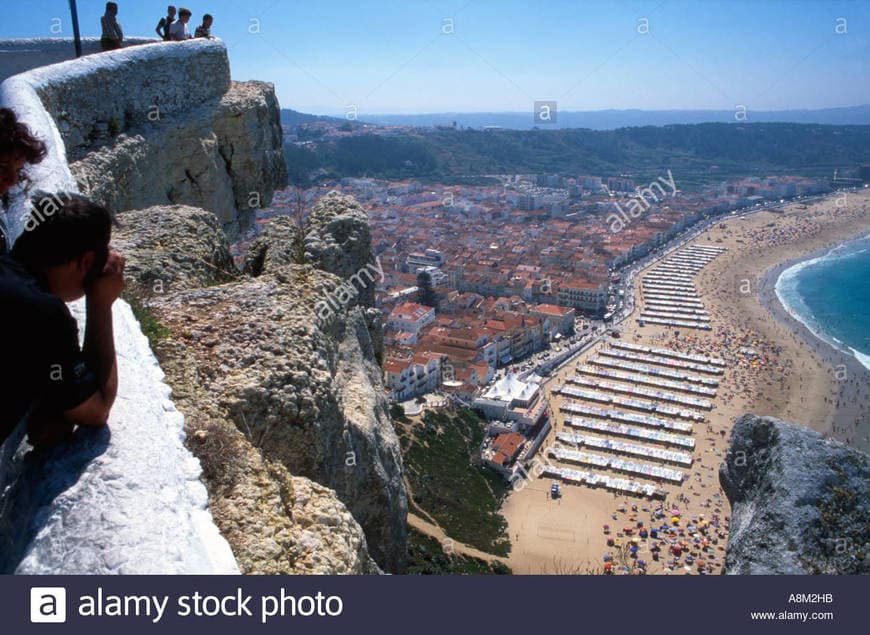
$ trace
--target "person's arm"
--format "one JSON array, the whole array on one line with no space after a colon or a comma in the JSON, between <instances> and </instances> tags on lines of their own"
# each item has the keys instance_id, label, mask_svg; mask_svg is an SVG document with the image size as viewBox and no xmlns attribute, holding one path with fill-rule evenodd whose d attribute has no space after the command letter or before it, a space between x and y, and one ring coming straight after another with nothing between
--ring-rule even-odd
<instances>
[{"instance_id":1,"label":"person's arm","mask_svg":"<svg viewBox=\"0 0 870 635\"><path fill-rule=\"evenodd\" d=\"M160 28L164 27L165 22L165 18L161 18L155 30L158 36L165 40L167 36L166 33L162 32Z\"/></svg>"},{"instance_id":2,"label":"person's arm","mask_svg":"<svg viewBox=\"0 0 870 635\"><path fill-rule=\"evenodd\" d=\"M112 318L112 305L119 298L124 287L123 273L125 264L122 256L116 252L111 252L103 273L87 288L86 303L86 316L85 340L82 354L96 375L98 388L97 392L80 405L64 413L65 418L79 425L99 427L106 423L117 394L118 380Z\"/></svg>"}]
</instances>

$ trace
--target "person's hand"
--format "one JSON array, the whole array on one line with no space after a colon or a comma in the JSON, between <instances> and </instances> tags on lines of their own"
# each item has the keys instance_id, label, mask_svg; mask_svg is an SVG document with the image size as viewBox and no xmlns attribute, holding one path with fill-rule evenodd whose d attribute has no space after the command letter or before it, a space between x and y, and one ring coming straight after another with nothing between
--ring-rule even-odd
<instances>
[{"instance_id":1,"label":"person's hand","mask_svg":"<svg viewBox=\"0 0 870 635\"><path fill-rule=\"evenodd\" d=\"M119 253L111 249L102 273L91 282L86 289L87 301L102 305L111 305L119 298L125 287L124 276L125 258Z\"/></svg>"},{"instance_id":2,"label":"person's hand","mask_svg":"<svg viewBox=\"0 0 870 635\"><path fill-rule=\"evenodd\" d=\"M29 443L35 448L40 449L52 447L68 439L74 430L75 425L59 416L39 416L35 414L28 420L27 433L27 438Z\"/></svg>"}]
</instances>

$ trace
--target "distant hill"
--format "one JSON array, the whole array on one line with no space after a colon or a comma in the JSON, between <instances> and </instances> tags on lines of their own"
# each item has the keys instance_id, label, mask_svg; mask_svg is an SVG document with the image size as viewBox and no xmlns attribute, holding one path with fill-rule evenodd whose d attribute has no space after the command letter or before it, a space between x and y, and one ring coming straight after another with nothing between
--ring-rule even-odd
<instances>
[{"instance_id":1,"label":"distant hill","mask_svg":"<svg viewBox=\"0 0 870 635\"><path fill-rule=\"evenodd\" d=\"M342 123L346 120L337 117L325 116L308 114L290 109L281 109L281 125L294 126L319 122L325 122Z\"/></svg>"},{"instance_id":2,"label":"distant hill","mask_svg":"<svg viewBox=\"0 0 870 635\"><path fill-rule=\"evenodd\" d=\"M491 126L520 130L531 129L537 125L540 129L565 128L586 128L596 130L609 130L633 126L659 126L679 124L716 123L737 123L734 110L601 110L597 111L571 111L557 112L555 124L535 124L531 112L486 113L444 113L409 115L369 115L365 118L369 123L383 125L440 126L451 126L455 120L459 127L481 128ZM830 125L870 125L870 105L810 110L759 111L747 110L745 123L810 123Z\"/></svg>"},{"instance_id":3,"label":"distant hill","mask_svg":"<svg viewBox=\"0 0 870 635\"><path fill-rule=\"evenodd\" d=\"M609 175L630 174L639 182L651 181L671 169L680 187L689 190L703 183L749 176L788 174L831 177L835 169L850 168L870 161L870 126L834 126L780 123L733 124L708 123L704 124L634 127L608 131L581 129L516 130L438 130L391 136L359 135L305 147L285 144L285 155L293 182L303 182L315 173L327 179L354 176L431 179L446 182L468 182L468 178L489 174L544 173Z\"/></svg>"}]
</instances>

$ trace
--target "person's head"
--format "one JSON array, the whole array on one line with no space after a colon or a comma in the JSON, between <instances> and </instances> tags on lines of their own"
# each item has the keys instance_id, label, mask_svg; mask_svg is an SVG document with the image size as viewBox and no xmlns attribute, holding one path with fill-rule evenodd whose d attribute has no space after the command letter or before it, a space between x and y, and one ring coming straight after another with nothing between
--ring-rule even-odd
<instances>
[{"instance_id":1,"label":"person's head","mask_svg":"<svg viewBox=\"0 0 870 635\"><path fill-rule=\"evenodd\" d=\"M174 18L176 14L176 7L170 4L167 8L167 15L170 17Z\"/></svg>"},{"instance_id":2,"label":"person's head","mask_svg":"<svg viewBox=\"0 0 870 635\"><path fill-rule=\"evenodd\" d=\"M106 2L106 15L114 16L118 14L118 6L116 2Z\"/></svg>"},{"instance_id":3,"label":"person's head","mask_svg":"<svg viewBox=\"0 0 870 635\"><path fill-rule=\"evenodd\" d=\"M183 7L178 10L178 15L181 22L186 23L189 21L192 15L191 11L188 9Z\"/></svg>"},{"instance_id":4,"label":"person's head","mask_svg":"<svg viewBox=\"0 0 870 635\"><path fill-rule=\"evenodd\" d=\"M47 150L44 143L32 135L27 125L19 122L14 111L7 108L0 108L0 196L4 196L13 187L20 182L26 181L23 171L25 164L35 164L40 162L47 156Z\"/></svg>"},{"instance_id":5,"label":"person's head","mask_svg":"<svg viewBox=\"0 0 870 635\"><path fill-rule=\"evenodd\" d=\"M112 228L116 223L114 216L110 211L80 195L61 193L39 193L33 198L31 213L25 224L25 230L15 243L11 252L12 256L35 275L43 277L50 292L66 302L77 300L83 296L89 283L101 274L108 259Z\"/></svg>"},{"instance_id":6,"label":"person's head","mask_svg":"<svg viewBox=\"0 0 870 635\"><path fill-rule=\"evenodd\" d=\"M210 28L212 26L213 22L213 16L209 14L205 14L203 17L202 26L206 28Z\"/></svg>"}]
</instances>

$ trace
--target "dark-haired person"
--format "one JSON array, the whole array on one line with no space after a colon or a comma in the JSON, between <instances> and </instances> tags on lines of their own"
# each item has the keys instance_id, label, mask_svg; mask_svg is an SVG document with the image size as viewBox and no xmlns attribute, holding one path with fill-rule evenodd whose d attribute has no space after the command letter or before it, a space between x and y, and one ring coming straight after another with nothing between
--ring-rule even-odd
<instances>
[{"instance_id":1,"label":"dark-haired person","mask_svg":"<svg viewBox=\"0 0 870 635\"><path fill-rule=\"evenodd\" d=\"M117 20L118 6L116 2L107 2L106 6L105 13L101 18L101 26L102 30L101 41L102 50L107 51L119 49L123 46L123 32L120 24Z\"/></svg>"},{"instance_id":2,"label":"dark-haired person","mask_svg":"<svg viewBox=\"0 0 870 635\"><path fill-rule=\"evenodd\" d=\"M170 36L173 41L184 41L192 38L189 29L188 24L192 14L189 9L183 7L178 10L178 20L170 26Z\"/></svg>"},{"instance_id":3,"label":"dark-haired person","mask_svg":"<svg viewBox=\"0 0 870 635\"><path fill-rule=\"evenodd\" d=\"M45 144L34 136L26 125L18 121L15 111L5 108L0 108L0 198L5 209L7 202L7 194L11 188L24 180L23 171L26 164L38 164L47 156L47 150ZM5 218L5 211L0 216L0 254L6 253L8 249L8 234Z\"/></svg>"},{"instance_id":4,"label":"dark-haired person","mask_svg":"<svg viewBox=\"0 0 870 635\"><path fill-rule=\"evenodd\" d=\"M176 7L170 4L167 8L167 15L160 20L156 28L157 34L165 41L170 41L170 27L175 22L176 16Z\"/></svg>"},{"instance_id":5,"label":"dark-haired person","mask_svg":"<svg viewBox=\"0 0 870 635\"><path fill-rule=\"evenodd\" d=\"M196 27L195 32L195 38L204 38L211 39L211 29L213 22L213 16L209 14L205 14L203 17L202 24Z\"/></svg>"},{"instance_id":6,"label":"dark-haired person","mask_svg":"<svg viewBox=\"0 0 870 635\"><path fill-rule=\"evenodd\" d=\"M111 309L124 287L124 258L109 247L114 217L108 210L78 195L52 194L35 198L32 213L34 220L14 244L11 254L0 256L0 333L4 333L4 365L8 371L3 386L3 406L0 410L0 444L26 419L30 443L38 447L56 444L70 434L76 425L99 427L106 423L117 393L117 373ZM80 349L77 324L65 304L85 296L86 300L85 345Z\"/></svg>"}]
</instances>

